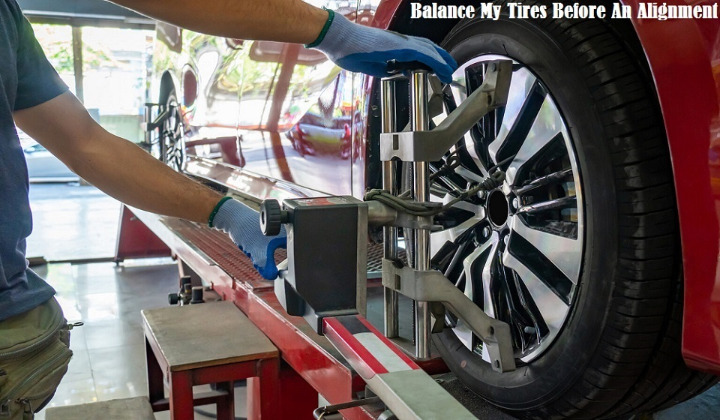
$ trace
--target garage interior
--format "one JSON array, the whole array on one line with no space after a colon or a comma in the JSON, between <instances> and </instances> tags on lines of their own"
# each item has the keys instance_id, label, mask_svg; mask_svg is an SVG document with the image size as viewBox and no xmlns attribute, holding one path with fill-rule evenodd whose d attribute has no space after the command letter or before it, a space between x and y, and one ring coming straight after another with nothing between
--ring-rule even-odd
<instances>
[{"instance_id":1,"label":"garage interior","mask_svg":"<svg viewBox=\"0 0 720 420\"><path fill-rule=\"evenodd\" d=\"M175 293L178 287L178 264L170 258L132 259L118 265L112 261L117 233L120 203L92 187L71 183L32 183L31 200L36 226L29 240L29 256L49 258L50 263L32 267L57 290L59 300L70 322L82 321L84 326L73 330L71 345L74 355L67 374L48 407L71 406L147 395L144 338L140 313L141 309L168 307L168 293ZM689 416L713 416L720 406L720 388L715 386L704 394L667 410L653 414L653 419L671 420ZM471 393L451 375L445 374L442 378L454 387L453 394L460 398L464 395L478 417L482 419L510 419L514 418L488 404L479 404L472 400ZM241 386L236 391L236 417L246 417L246 395ZM213 419L214 406L201 406L195 414L196 419ZM61 237L64 245L61 250L47 245L56 243ZM157 412L156 419L169 419L169 412ZM44 419L44 409L35 418ZM87 229L88 224L95 227L91 230Z\"/></svg>"},{"instance_id":2,"label":"garage interior","mask_svg":"<svg viewBox=\"0 0 720 420\"><path fill-rule=\"evenodd\" d=\"M192 231L192 225L171 221L128 208L70 173L50 157L45 160L36 144L25 148L30 170L30 198L34 226L27 253L31 268L54 288L68 322L84 324L72 329L71 349L74 353L69 369L50 403L36 415L38 419L64 419L59 408L147 397L158 411L151 414L157 419L171 419L172 403L163 393L163 374L166 388L173 361L157 362L168 366L149 366L147 361L175 345L182 348L183 355L197 346L197 337L184 337L190 345L180 346L163 332L182 330L183 319L173 318L178 325L168 326L162 308L199 310L202 306L224 305L221 300L234 300L252 322L281 322L294 334L314 334L313 327L300 317L290 323L288 314L274 315L284 307L271 302L278 287L250 275L247 289L213 287L214 280L205 276L224 269L228 278L252 269L252 264L236 249L229 250L209 229ZM82 59L88 28L109 28L149 32L155 30L155 22L113 4L90 0L17 0L33 25L56 25L70 28L72 59L68 82L80 100L92 95L85 80L88 67ZM215 403L230 395L234 418L257 418L268 399L261 399L262 372L289 369L281 354L260 356L257 349L249 362L250 349L232 361L225 360L218 364L178 368L220 376L216 370L235 369L240 373L231 393L223 381L195 386L183 403L192 410L187 418L212 419L228 414L224 411L217 413ZM420 365L431 372L433 381L478 419L514 419L514 417L478 397L441 363ZM283 418L312 418L312 410L330 403L310 387L297 373L289 373L284 384L298 388L284 389L276 404L286 405ZM667 409L634 417L640 419L671 420L685 418L716 418L720 412L720 385L715 385L697 397ZM343 369L354 372L356 365L343 361L317 361L321 354L329 360L339 355L328 342L306 344L314 339L299 340L298 349L314 348L306 365L321 372L323 366L331 376ZM141 143L140 124L144 107L137 106L137 115L104 115L98 107L96 118L109 130ZM370 278L366 319L381 331L383 322L383 279ZM412 334L412 303L403 296L399 302L400 335ZM368 395L364 405L374 406L376 418L396 419L377 407L383 405L376 395ZM144 65L142 78L153 78L150 52L142 50ZM192 393L206 395L205 405L192 405ZM149 384L148 371L160 374L159 395L157 382ZM331 412L320 418L335 419L347 417ZM203 305L189 304L199 291ZM140 418L140 414L128 414L132 409L124 407L126 418ZM217 339L213 343L222 353L224 339ZM147 80L143 80L146 97L152 97ZM262 336L251 342L262 348ZM353 412L346 418L367 418ZM288 415L295 410L306 410L296 416ZM96 406L112 413L115 408ZM269 348L276 337L269 334ZM231 295L238 292L247 302ZM265 330L251 327L263 336ZM278 335L282 327L272 327ZM253 347L242 340L240 346ZM54 171L42 172L52 165Z\"/></svg>"}]
</instances>

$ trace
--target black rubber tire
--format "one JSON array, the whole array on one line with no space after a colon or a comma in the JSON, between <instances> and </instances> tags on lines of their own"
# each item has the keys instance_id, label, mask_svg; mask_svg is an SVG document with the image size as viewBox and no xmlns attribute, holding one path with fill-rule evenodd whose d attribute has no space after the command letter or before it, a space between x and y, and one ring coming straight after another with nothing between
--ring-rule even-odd
<instances>
[{"instance_id":1,"label":"black rubber tire","mask_svg":"<svg viewBox=\"0 0 720 420\"><path fill-rule=\"evenodd\" d=\"M460 63L482 54L498 54L512 58L528 67L544 82L570 127L581 174L585 204L586 238L582 273L574 306L557 340L539 358L508 373L496 373L479 356L469 351L448 328L433 338L447 364L466 385L482 397L522 418L611 418L660 409L692 397L716 382L716 377L688 370L680 357L680 326L682 314L682 282L680 248L672 169L660 110L649 73L634 35L616 23L600 20L509 19L506 13L497 21L475 19L459 22L442 43ZM544 4L536 1L525 1L525 5Z\"/></svg>"}]
</instances>

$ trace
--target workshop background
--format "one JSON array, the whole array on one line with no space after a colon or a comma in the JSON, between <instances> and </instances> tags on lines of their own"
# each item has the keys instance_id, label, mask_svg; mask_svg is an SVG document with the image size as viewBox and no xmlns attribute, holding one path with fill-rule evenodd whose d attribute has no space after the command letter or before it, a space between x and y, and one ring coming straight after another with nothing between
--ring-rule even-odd
<instances>
[{"instance_id":1,"label":"workshop background","mask_svg":"<svg viewBox=\"0 0 720 420\"><path fill-rule=\"evenodd\" d=\"M147 395L145 347L139 310L167 306L167 294L177 290L178 274L176 262L169 258L128 260L116 265L114 258L121 204L80 179L41 146L21 133L31 180L30 197L34 218L34 230L28 241L28 256L34 269L58 291L57 297L70 322L82 321L85 325L72 331L71 347L74 353L68 373L48 407L72 405ZM48 57L63 79L101 125L113 133L136 142L142 141L141 124L145 103L153 98L150 89L152 55L154 40L154 22L106 3L97 1L19 0L32 22L36 35ZM701 396L653 416L657 420L688 418L716 418L720 404L720 386L715 386ZM492 419L511 417L490 407L477 409ZM237 416L245 416L244 392L237 391ZM201 407L195 418L212 418L212 407ZM156 413L156 418L169 418L169 413ZM37 418L45 418L42 411Z\"/></svg>"}]
</instances>

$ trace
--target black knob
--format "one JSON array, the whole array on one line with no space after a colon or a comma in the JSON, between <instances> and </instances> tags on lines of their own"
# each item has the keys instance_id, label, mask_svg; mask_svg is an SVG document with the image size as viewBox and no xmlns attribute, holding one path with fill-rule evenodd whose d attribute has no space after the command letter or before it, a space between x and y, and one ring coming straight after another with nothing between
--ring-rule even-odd
<instances>
[{"instance_id":1,"label":"black knob","mask_svg":"<svg viewBox=\"0 0 720 420\"><path fill-rule=\"evenodd\" d=\"M282 211L279 202L273 199L263 200L261 205L260 220L260 226L264 235L269 236L274 236L279 234L282 226Z\"/></svg>"},{"instance_id":2,"label":"black knob","mask_svg":"<svg viewBox=\"0 0 720 420\"><path fill-rule=\"evenodd\" d=\"M177 305L179 301L179 295L176 293L172 293L168 294L168 303L171 305Z\"/></svg>"}]
</instances>

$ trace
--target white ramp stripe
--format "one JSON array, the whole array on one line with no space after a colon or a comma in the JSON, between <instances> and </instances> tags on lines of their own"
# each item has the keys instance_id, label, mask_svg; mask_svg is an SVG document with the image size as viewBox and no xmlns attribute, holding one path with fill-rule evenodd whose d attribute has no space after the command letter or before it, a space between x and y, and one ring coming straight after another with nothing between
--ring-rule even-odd
<instances>
[{"instance_id":1,"label":"white ramp stripe","mask_svg":"<svg viewBox=\"0 0 720 420\"><path fill-rule=\"evenodd\" d=\"M375 334L368 332L354 334L354 337L390 372L395 372L399 371L412 370L412 368L381 340Z\"/></svg>"}]
</instances>

